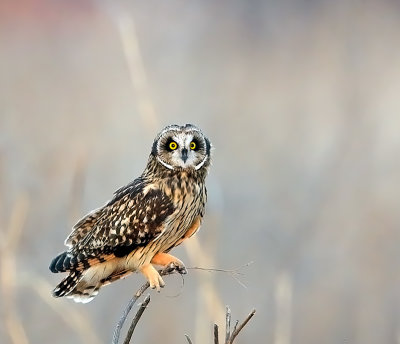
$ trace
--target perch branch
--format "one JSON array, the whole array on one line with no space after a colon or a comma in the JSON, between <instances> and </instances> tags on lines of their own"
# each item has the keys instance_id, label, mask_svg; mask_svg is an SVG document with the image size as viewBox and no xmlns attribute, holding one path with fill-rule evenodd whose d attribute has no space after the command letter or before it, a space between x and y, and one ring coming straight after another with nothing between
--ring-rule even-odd
<instances>
[{"instance_id":1,"label":"perch branch","mask_svg":"<svg viewBox=\"0 0 400 344\"><path fill-rule=\"evenodd\" d=\"M124 344L129 344L135 328L143 313L150 301L150 295L147 295L136 314L132 321L131 325L129 329L126 337L124 341Z\"/></svg>"},{"instance_id":2,"label":"perch branch","mask_svg":"<svg viewBox=\"0 0 400 344\"><path fill-rule=\"evenodd\" d=\"M133 306L141 295L148 289L150 285L149 282L144 283L141 287L134 295L130 300L125 308L125 309L122 316L118 322L114 330L112 342L112 344L118 344L121 330L125 321L131 310ZM163 269L163 270L159 271L160 275L163 276L172 274L176 272L176 270L171 270L170 266Z\"/></svg>"},{"instance_id":3,"label":"perch branch","mask_svg":"<svg viewBox=\"0 0 400 344\"><path fill-rule=\"evenodd\" d=\"M122 328L133 306L142 295L149 287L149 282L146 282L140 287L129 301L123 313L114 330L112 341L112 344L118 344ZM239 333L248 322L255 314L255 310L252 311L243 322L238 326L239 322L237 320L232 332L230 331L231 323L231 312L229 307L226 307L226 329L225 344L232 344L234 340ZM147 296L133 319L123 344L129 344L135 328L143 313L150 301L150 296ZM193 269L212 271L227 272L233 274L241 274L238 271L240 268L234 270L210 269L194 267ZM178 272L169 266L158 272L162 276L169 275ZM214 344L219 344L218 331L218 326L214 323ZM189 336L185 335L186 338L189 344L193 344ZM252 263L248 263L242 267L247 266Z\"/></svg>"}]
</instances>

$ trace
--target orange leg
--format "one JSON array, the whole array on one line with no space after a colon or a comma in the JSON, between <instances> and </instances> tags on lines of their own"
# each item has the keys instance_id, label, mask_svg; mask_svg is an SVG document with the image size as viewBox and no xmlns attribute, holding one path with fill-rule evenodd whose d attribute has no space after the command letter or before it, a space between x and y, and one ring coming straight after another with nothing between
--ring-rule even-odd
<instances>
[{"instance_id":1,"label":"orange leg","mask_svg":"<svg viewBox=\"0 0 400 344\"><path fill-rule=\"evenodd\" d=\"M152 264L145 264L140 270L141 272L146 278L149 282L151 288L154 289L154 288L158 291L160 291L160 287L161 288L165 286L165 284L162 278L158 272L154 267Z\"/></svg>"}]
</instances>

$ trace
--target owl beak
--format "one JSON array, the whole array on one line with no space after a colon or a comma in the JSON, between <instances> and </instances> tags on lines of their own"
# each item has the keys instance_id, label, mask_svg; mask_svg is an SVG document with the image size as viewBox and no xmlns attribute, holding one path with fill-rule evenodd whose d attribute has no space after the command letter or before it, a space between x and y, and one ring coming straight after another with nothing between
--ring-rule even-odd
<instances>
[{"instance_id":1,"label":"owl beak","mask_svg":"<svg viewBox=\"0 0 400 344\"><path fill-rule=\"evenodd\" d=\"M185 163L188 158L188 151L185 147L183 150L182 148L182 153L181 157L184 163Z\"/></svg>"}]
</instances>

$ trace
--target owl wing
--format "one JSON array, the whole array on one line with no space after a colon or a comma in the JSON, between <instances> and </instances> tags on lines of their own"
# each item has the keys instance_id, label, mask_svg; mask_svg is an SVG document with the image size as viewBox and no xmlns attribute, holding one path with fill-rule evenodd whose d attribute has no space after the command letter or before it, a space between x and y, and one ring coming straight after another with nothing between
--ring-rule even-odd
<instances>
[{"instance_id":1,"label":"owl wing","mask_svg":"<svg viewBox=\"0 0 400 344\"><path fill-rule=\"evenodd\" d=\"M102 213L103 207L96 209L91 212L84 217L75 224L71 233L65 241L65 245L71 248L74 246L88 234L92 229Z\"/></svg>"},{"instance_id":2,"label":"owl wing","mask_svg":"<svg viewBox=\"0 0 400 344\"><path fill-rule=\"evenodd\" d=\"M81 241L77 243L76 249L88 251L95 250L105 247L118 250L122 247L130 247L143 246L153 240L162 232L164 223L167 217L172 214L174 210L174 206L170 198L165 195L161 190L140 186L136 189L131 187L120 189L112 200L105 206L94 227Z\"/></svg>"},{"instance_id":3,"label":"owl wing","mask_svg":"<svg viewBox=\"0 0 400 344\"><path fill-rule=\"evenodd\" d=\"M141 178L137 178L131 183L126 186L121 187L121 188L114 192L114 198L104 206L96 209L92 211L86 215L73 226L72 231L65 241L65 245L71 248L75 246L79 242L93 229L95 225L104 213L104 209L109 205L121 198L125 196L130 192L133 196L138 194L142 191L144 182Z\"/></svg>"},{"instance_id":4,"label":"owl wing","mask_svg":"<svg viewBox=\"0 0 400 344\"><path fill-rule=\"evenodd\" d=\"M170 198L164 194L161 190L149 187L142 179L138 178L133 182L115 192L114 198L103 207L90 213L76 224L73 231L65 242L71 248L54 259L50 268L53 272L69 271L73 269L79 269L86 268L96 263L104 261L113 257L122 257L138 247L146 245L157 237L162 232L166 218L174 212L174 206Z\"/></svg>"}]
</instances>

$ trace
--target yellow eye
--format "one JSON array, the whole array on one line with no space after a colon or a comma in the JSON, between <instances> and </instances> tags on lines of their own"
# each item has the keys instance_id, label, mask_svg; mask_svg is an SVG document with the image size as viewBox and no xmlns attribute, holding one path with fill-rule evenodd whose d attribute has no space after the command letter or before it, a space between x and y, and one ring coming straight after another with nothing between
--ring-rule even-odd
<instances>
[{"instance_id":1,"label":"yellow eye","mask_svg":"<svg viewBox=\"0 0 400 344\"><path fill-rule=\"evenodd\" d=\"M192 150L196 149L196 143L192 141L190 144L190 149Z\"/></svg>"},{"instance_id":2,"label":"yellow eye","mask_svg":"<svg viewBox=\"0 0 400 344\"><path fill-rule=\"evenodd\" d=\"M172 151L173 150L177 149L177 143L173 141L171 143L170 141L169 147Z\"/></svg>"}]
</instances>

